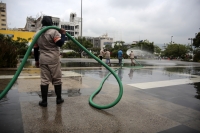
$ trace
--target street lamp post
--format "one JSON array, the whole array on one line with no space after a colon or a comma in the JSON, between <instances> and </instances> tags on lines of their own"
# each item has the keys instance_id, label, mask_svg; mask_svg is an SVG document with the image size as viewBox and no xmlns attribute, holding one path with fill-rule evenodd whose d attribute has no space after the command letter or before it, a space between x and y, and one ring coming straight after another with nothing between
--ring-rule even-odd
<instances>
[{"instance_id":1,"label":"street lamp post","mask_svg":"<svg viewBox=\"0 0 200 133\"><path fill-rule=\"evenodd\" d=\"M188 40L191 40L191 48L193 52L192 43L193 38L188 38Z\"/></svg>"},{"instance_id":2,"label":"street lamp post","mask_svg":"<svg viewBox=\"0 0 200 133\"><path fill-rule=\"evenodd\" d=\"M172 43L172 37L174 36L171 36L171 45Z\"/></svg>"},{"instance_id":3,"label":"street lamp post","mask_svg":"<svg viewBox=\"0 0 200 133\"><path fill-rule=\"evenodd\" d=\"M82 37L82 0L81 1L81 39Z\"/></svg>"}]
</instances>

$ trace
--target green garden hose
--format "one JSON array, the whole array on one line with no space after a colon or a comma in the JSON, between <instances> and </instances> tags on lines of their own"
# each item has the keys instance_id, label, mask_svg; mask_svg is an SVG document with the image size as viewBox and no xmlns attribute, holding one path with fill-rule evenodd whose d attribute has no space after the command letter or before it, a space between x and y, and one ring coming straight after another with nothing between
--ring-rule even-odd
<instances>
[{"instance_id":1,"label":"green garden hose","mask_svg":"<svg viewBox=\"0 0 200 133\"><path fill-rule=\"evenodd\" d=\"M135 62L138 63L142 68L143 66L137 61L134 57Z\"/></svg>"},{"instance_id":2,"label":"green garden hose","mask_svg":"<svg viewBox=\"0 0 200 133\"><path fill-rule=\"evenodd\" d=\"M89 100L89 104L95 108L100 109L106 109L110 108L114 106L121 100L123 93L123 86L119 78L115 72L116 70L115 71L111 69L108 65L103 62L98 58L90 52L76 40L72 37L66 32L66 36L70 39L83 50L93 58L101 64L110 71L110 74L108 74L104 79L97 90L90 96ZM109 76L111 73L116 79L119 85L119 94L116 100L110 104L106 105L101 105L95 104L93 101L93 97L94 99L95 95L99 93L105 81ZM14 76L6 87L1 93L0 96L0 100L4 97L13 85L17 79L23 68L32 50L33 46L42 33L49 29L54 29L59 30L61 29L55 26L49 26L42 29L38 32L33 40L30 45L21 63Z\"/></svg>"}]
</instances>

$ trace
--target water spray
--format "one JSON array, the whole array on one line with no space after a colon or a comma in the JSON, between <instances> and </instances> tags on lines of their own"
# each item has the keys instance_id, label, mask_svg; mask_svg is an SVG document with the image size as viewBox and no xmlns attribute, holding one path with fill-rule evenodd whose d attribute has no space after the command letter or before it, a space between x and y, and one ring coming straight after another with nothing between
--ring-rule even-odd
<instances>
[{"instance_id":1,"label":"water spray","mask_svg":"<svg viewBox=\"0 0 200 133\"><path fill-rule=\"evenodd\" d=\"M134 54L134 56L137 55L143 55L141 54L145 51L137 50L136 50L132 48L131 48L127 50L126 53L129 57L130 54L132 50ZM142 67L144 67L140 64L142 63L139 63L134 57L135 62L141 66Z\"/></svg>"}]
</instances>

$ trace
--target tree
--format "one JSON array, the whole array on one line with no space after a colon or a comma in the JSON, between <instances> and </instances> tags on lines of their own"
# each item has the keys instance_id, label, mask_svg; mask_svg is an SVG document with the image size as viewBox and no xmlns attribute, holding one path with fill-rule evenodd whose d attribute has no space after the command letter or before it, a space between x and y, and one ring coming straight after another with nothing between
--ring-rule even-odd
<instances>
[{"instance_id":1,"label":"tree","mask_svg":"<svg viewBox=\"0 0 200 133\"><path fill-rule=\"evenodd\" d=\"M119 45L123 46L125 42L123 41L115 41L114 43L115 45Z\"/></svg>"},{"instance_id":2,"label":"tree","mask_svg":"<svg viewBox=\"0 0 200 133\"><path fill-rule=\"evenodd\" d=\"M195 46L195 48L199 48L200 46L200 31L193 40L193 46Z\"/></svg>"},{"instance_id":3,"label":"tree","mask_svg":"<svg viewBox=\"0 0 200 133\"><path fill-rule=\"evenodd\" d=\"M30 38L27 40L23 38L18 37L17 40L13 40L13 44L17 47L18 55L25 55L26 52L28 48L28 43L30 39L31 41L31 38Z\"/></svg>"},{"instance_id":4,"label":"tree","mask_svg":"<svg viewBox=\"0 0 200 133\"><path fill-rule=\"evenodd\" d=\"M190 47L185 45L179 44L173 43L175 44L167 44L167 46L165 50L164 51L164 56L170 57L171 59L179 57L179 58L182 57L180 58L185 58L185 56L189 51Z\"/></svg>"},{"instance_id":5,"label":"tree","mask_svg":"<svg viewBox=\"0 0 200 133\"><path fill-rule=\"evenodd\" d=\"M126 54L126 51L129 49L123 44L126 42L122 41L117 41L117 43L116 41L113 49L111 49L111 54L112 52L111 56L115 58L117 58L118 52L120 49L121 49L123 53L123 57L125 58L129 58L128 57Z\"/></svg>"},{"instance_id":6,"label":"tree","mask_svg":"<svg viewBox=\"0 0 200 133\"><path fill-rule=\"evenodd\" d=\"M154 51L155 53L160 54L161 52L161 48L156 45L154 45Z\"/></svg>"},{"instance_id":7,"label":"tree","mask_svg":"<svg viewBox=\"0 0 200 133\"><path fill-rule=\"evenodd\" d=\"M149 52L149 53L153 54L154 52L154 43L152 42L145 41L141 41L136 44L132 44L132 48L133 46L134 48Z\"/></svg>"},{"instance_id":8,"label":"tree","mask_svg":"<svg viewBox=\"0 0 200 133\"><path fill-rule=\"evenodd\" d=\"M79 53L81 59L81 56L82 58L81 54L83 51L81 48L72 41L71 40L67 42L65 46L66 48L71 49L78 53ZM77 41L87 49L88 49L92 48L93 44L85 39L85 37L81 38L82 37L79 37L74 39L78 40Z\"/></svg>"},{"instance_id":9,"label":"tree","mask_svg":"<svg viewBox=\"0 0 200 133\"><path fill-rule=\"evenodd\" d=\"M106 45L105 48L109 50L113 49L112 48L112 46L110 45Z\"/></svg>"},{"instance_id":10,"label":"tree","mask_svg":"<svg viewBox=\"0 0 200 133\"><path fill-rule=\"evenodd\" d=\"M94 47L90 49L92 50L90 51L92 51L94 55L98 56L100 53L100 48L98 47Z\"/></svg>"},{"instance_id":11,"label":"tree","mask_svg":"<svg viewBox=\"0 0 200 133\"><path fill-rule=\"evenodd\" d=\"M0 68L10 68L17 67L18 59L17 60L18 52L16 45L14 45L12 38L8 36L7 37L2 34L0 34Z\"/></svg>"},{"instance_id":12,"label":"tree","mask_svg":"<svg viewBox=\"0 0 200 133\"><path fill-rule=\"evenodd\" d=\"M194 54L193 61L196 62L200 62L200 49L196 49L194 52Z\"/></svg>"}]
</instances>

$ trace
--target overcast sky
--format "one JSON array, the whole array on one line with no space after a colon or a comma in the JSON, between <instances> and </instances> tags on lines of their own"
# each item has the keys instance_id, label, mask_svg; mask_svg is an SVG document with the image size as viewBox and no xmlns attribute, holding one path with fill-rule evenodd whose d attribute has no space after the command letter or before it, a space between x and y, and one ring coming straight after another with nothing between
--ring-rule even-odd
<instances>
[{"instance_id":1,"label":"overcast sky","mask_svg":"<svg viewBox=\"0 0 200 133\"><path fill-rule=\"evenodd\" d=\"M114 38L114 41L121 40L125 41L125 43L130 43L134 41L142 40L146 39L153 43L157 45L163 45L170 42L172 36L172 41L176 43L185 44L192 43L188 38L195 38L195 33L200 32L200 0L82 0L83 33L83 36L90 36L97 37L107 33L109 36ZM43 14L58 17L63 21L69 21L69 16L71 12L75 12L77 15L77 17L81 17L81 0L58 0L54 1L50 0L2 0L2 2L7 4L7 12L8 28L23 28L25 25L27 16L35 17L38 15Z\"/></svg>"}]
</instances>

